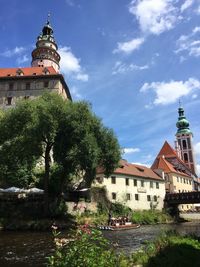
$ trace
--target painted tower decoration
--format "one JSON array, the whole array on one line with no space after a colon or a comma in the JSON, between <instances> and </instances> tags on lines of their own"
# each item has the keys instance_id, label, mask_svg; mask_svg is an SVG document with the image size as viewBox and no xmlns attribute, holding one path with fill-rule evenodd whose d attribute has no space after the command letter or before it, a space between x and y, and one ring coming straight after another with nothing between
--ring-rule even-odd
<instances>
[{"instance_id":1,"label":"painted tower decoration","mask_svg":"<svg viewBox=\"0 0 200 267\"><path fill-rule=\"evenodd\" d=\"M195 176L196 172L196 167L194 155L193 144L192 140L193 136L193 134L190 129L189 126L190 126L189 122L186 118L184 114L184 109L183 109L180 104L178 111L179 116L176 125L177 128L175 145L176 151L178 155L186 164L192 171L194 174Z\"/></svg>"},{"instance_id":2,"label":"painted tower decoration","mask_svg":"<svg viewBox=\"0 0 200 267\"><path fill-rule=\"evenodd\" d=\"M44 27L43 28L42 33L38 36L36 44L36 48L32 51L32 67L48 67L53 66L57 73L58 72L60 67L59 66L60 56L57 51L58 48L55 40L53 34L53 30L50 24L50 23L49 19L50 15L49 13L47 21Z\"/></svg>"}]
</instances>

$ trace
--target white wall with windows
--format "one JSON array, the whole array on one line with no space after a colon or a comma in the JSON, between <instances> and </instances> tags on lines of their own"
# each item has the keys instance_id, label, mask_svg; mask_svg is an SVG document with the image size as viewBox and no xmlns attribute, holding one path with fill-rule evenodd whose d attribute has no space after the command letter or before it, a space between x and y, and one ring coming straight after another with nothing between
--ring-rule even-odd
<instances>
[{"instance_id":1,"label":"white wall with windows","mask_svg":"<svg viewBox=\"0 0 200 267\"><path fill-rule=\"evenodd\" d=\"M139 177L134 177L129 175L115 174L107 178L102 175L98 175L95 182L95 186L104 186L106 187L109 199L113 202L120 202L130 207L131 209L136 210L150 209L153 208L161 210L163 207L163 203L165 195L165 180L160 180L150 179Z\"/></svg>"}]
</instances>

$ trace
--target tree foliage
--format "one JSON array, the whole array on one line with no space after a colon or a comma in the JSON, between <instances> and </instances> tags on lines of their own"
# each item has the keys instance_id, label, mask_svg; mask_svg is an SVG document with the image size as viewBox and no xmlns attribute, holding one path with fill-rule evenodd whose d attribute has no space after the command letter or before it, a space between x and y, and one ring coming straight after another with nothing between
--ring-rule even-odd
<instances>
[{"instance_id":1,"label":"tree foliage","mask_svg":"<svg viewBox=\"0 0 200 267\"><path fill-rule=\"evenodd\" d=\"M107 176L117 167L120 157L120 148L117 140L112 131L104 126L101 121L92 111L90 105L84 102L73 103L62 99L58 94L52 94L46 93L35 100L22 101L17 104L16 108L8 110L3 116L0 116L0 179L10 185L28 186L32 181L32 175L25 175L25 173L32 174L37 162L42 158L44 159L44 177L43 177L46 202L48 199L48 195L52 164L52 159L56 167L57 173L59 176L58 187L58 192L62 191L65 184L73 177L82 174L85 186L90 186L96 172L96 168L100 166L104 168Z\"/></svg>"}]
</instances>

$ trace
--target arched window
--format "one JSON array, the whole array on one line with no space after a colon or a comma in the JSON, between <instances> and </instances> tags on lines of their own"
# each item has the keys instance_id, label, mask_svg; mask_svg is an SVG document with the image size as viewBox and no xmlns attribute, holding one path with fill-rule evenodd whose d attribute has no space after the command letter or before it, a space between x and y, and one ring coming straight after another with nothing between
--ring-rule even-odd
<instances>
[{"instance_id":1,"label":"arched window","mask_svg":"<svg viewBox=\"0 0 200 267\"><path fill-rule=\"evenodd\" d=\"M186 149L187 147L187 145L186 140L183 140L182 143L183 149Z\"/></svg>"},{"instance_id":2,"label":"arched window","mask_svg":"<svg viewBox=\"0 0 200 267\"><path fill-rule=\"evenodd\" d=\"M187 162L188 162L188 154L186 153L184 153L184 161Z\"/></svg>"}]
</instances>

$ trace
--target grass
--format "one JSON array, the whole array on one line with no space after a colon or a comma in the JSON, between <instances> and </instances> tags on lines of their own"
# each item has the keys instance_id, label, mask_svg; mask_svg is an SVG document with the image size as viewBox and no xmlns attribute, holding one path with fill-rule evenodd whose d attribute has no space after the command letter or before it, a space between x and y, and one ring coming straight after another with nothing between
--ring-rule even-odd
<instances>
[{"instance_id":1,"label":"grass","mask_svg":"<svg viewBox=\"0 0 200 267\"><path fill-rule=\"evenodd\" d=\"M187 236L183 237L173 232L167 232L153 242L149 242L140 250L135 253L131 256L131 264L130 266L138 264L145 267L160 267L158 266L167 267L189 267L191 266L196 267L200 266L199 260L200 250L200 243L197 237L192 236Z\"/></svg>"}]
</instances>

